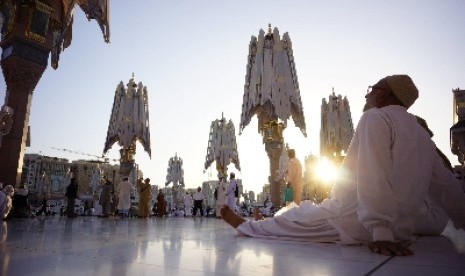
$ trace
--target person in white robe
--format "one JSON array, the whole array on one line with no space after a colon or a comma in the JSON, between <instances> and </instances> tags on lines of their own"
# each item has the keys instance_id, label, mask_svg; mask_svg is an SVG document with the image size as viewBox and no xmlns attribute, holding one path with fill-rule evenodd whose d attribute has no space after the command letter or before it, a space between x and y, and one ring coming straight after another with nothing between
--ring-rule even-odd
<instances>
[{"instance_id":1,"label":"person in white robe","mask_svg":"<svg viewBox=\"0 0 465 276\"><path fill-rule=\"evenodd\" d=\"M216 198L215 209L216 216L217 218L221 218L221 209L225 203L226 201L226 188L227 184L226 180L227 176L225 175L221 175L220 180L218 186L216 190Z\"/></svg>"},{"instance_id":2,"label":"person in white robe","mask_svg":"<svg viewBox=\"0 0 465 276\"><path fill-rule=\"evenodd\" d=\"M300 205L302 197L302 166L300 161L296 158L294 149L289 149L288 154L289 160L286 172L286 179L288 183L292 189L293 197L293 201L298 205Z\"/></svg>"},{"instance_id":3,"label":"person in white robe","mask_svg":"<svg viewBox=\"0 0 465 276\"><path fill-rule=\"evenodd\" d=\"M236 210L236 197L235 192L236 194L236 189L238 189L237 184L237 182L235 178L235 173L231 172L230 175L230 183L226 191L226 203L229 207L229 208L235 212Z\"/></svg>"},{"instance_id":4,"label":"person in white robe","mask_svg":"<svg viewBox=\"0 0 465 276\"><path fill-rule=\"evenodd\" d=\"M126 217L128 217L128 213L131 206L130 197L132 189L132 186L128 180L128 177L124 177L122 183L121 181L119 185L118 198L118 210L121 217L121 218Z\"/></svg>"},{"instance_id":5,"label":"person in white robe","mask_svg":"<svg viewBox=\"0 0 465 276\"><path fill-rule=\"evenodd\" d=\"M315 206L311 201L303 201L300 207L290 208L279 216L259 221L245 220L235 214L226 206L221 210L224 220L243 234L248 236L303 240L318 242L339 242L343 244L367 243L370 250L375 253L403 256L414 254L403 242L411 240L413 234L439 235L442 231L450 218L456 228L465 229L465 194L461 190L457 179L445 166L436 152L436 148L428 134L418 123L414 115L406 111L418 97L418 90L408 75L394 75L381 79L366 95L366 104L342 166L338 181L333 188L330 198Z\"/></svg>"},{"instance_id":6,"label":"person in white robe","mask_svg":"<svg viewBox=\"0 0 465 276\"><path fill-rule=\"evenodd\" d=\"M191 195L190 195L187 191L183 198L184 208L186 218L192 216L192 211L193 199Z\"/></svg>"}]
</instances>

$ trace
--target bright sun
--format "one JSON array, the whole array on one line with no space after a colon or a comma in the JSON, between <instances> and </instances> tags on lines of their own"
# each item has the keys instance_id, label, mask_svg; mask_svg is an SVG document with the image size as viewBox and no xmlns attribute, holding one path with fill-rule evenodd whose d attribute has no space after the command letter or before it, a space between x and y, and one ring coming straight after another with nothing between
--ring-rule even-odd
<instances>
[{"instance_id":1,"label":"bright sun","mask_svg":"<svg viewBox=\"0 0 465 276\"><path fill-rule=\"evenodd\" d=\"M316 165L315 164L314 171L315 173L317 178L321 180L322 182L330 184L337 178L338 170L338 169L332 161L327 159L326 157L321 157Z\"/></svg>"}]
</instances>

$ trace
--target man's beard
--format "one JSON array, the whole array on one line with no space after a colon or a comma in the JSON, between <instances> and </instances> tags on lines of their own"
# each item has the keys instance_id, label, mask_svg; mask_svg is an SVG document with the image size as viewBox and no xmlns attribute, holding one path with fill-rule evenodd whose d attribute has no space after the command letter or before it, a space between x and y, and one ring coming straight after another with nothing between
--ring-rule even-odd
<instances>
[{"instance_id":1,"label":"man's beard","mask_svg":"<svg viewBox=\"0 0 465 276\"><path fill-rule=\"evenodd\" d=\"M364 112L375 107L375 105L370 104L367 100L363 108L363 112Z\"/></svg>"},{"instance_id":2,"label":"man's beard","mask_svg":"<svg viewBox=\"0 0 465 276\"><path fill-rule=\"evenodd\" d=\"M368 103L365 103L364 107L363 108L363 112L367 111L367 110L371 109L371 108Z\"/></svg>"}]
</instances>

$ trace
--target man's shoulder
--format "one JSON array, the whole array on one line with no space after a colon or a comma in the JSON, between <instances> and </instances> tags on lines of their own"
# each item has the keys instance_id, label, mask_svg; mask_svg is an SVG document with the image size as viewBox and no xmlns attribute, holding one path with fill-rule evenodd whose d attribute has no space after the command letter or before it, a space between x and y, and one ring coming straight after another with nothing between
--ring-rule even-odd
<instances>
[{"instance_id":1,"label":"man's shoulder","mask_svg":"<svg viewBox=\"0 0 465 276\"><path fill-rule=\"evenodd\" d=\"M372 108L366 111L362 114L361 119L366 118L364 117L372 118L390 116L393 114L404 114L407 116L411 115L407 110L405 107L398 105L390 105L379 108Z\"/></svg>"},{"instance_id":2,"label":"man's shoulder","mask_svg":"<svg viewBox=\"0 0 465 276\"><path fill-rule=\"evenodd\" d=\"M385 107L381 108L373 108L368 110L363 113L359 121L359 125L363 126L370 125L378 125L383 122L387 123L390 119L393 110Z\"/></svg>"}]
</instances>

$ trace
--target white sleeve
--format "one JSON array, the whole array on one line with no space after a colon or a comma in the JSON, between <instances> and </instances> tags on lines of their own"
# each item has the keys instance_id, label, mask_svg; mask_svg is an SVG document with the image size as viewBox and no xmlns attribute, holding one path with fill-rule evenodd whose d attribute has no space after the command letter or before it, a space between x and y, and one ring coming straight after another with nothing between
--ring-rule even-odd
<instances>
[{"instance_id":1,"label":"white sleeve","mask_svg":"<svg viewBox=\"0 0 465 276\"><path fill-rule=\"evenodd\" d=\"M370 112L370 116L362 116L358 126L358 137L359 141L358 158L355 162L358 162L357 171L357 213L360 223L373 235L373 241L394 241L392 226L396 213L396 206L395 195L391 186L393 173L392 154L391 147L392 131L387 121L377 113Z\"/></svg>"},{"instance_id":2,"label":"white sleeve","mask_svg":"<svg viewBox=\"0 0 465 276\"><path fill-rule=\"evenodd\" d=\"M453 222L455 227L465 229L465 194L461 189L459 180L457 180L453 173L448 170L444 165L440 157L436 156L433 167L433 171L430 188L429 189L429 194L444 210Z\"/></svg>"}]
</instances>

